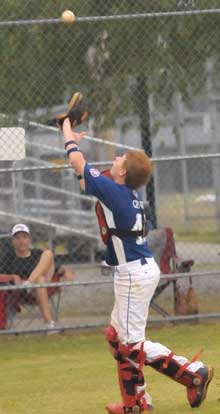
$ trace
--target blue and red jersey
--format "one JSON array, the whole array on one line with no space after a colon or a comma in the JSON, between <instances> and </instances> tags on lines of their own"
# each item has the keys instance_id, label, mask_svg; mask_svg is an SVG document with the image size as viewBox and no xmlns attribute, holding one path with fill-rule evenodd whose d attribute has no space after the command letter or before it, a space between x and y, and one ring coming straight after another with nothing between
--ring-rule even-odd
<instances>
[{"instance_id":1,"label":"blue and red jersey","mask_svg":"<svg viewBox=\"0 0 220 414\"><path fill-rule=\"evenodd\" d=\"M100 202L104 211L106 221L109 228L114 229L138 231L143 230L143 201L140 194L126 185L122 185L115 182L110 178L103 175L96 169L87 163L86 163L84 172L85 184L85 193L97 197ZM113 235L108 242L105 255L105 259L108 265L114 266L147 257L152 257L152 253L148 247L145 237L140 236L134 237L133 235L119 236Z\"/></svg>"}]
</instances>

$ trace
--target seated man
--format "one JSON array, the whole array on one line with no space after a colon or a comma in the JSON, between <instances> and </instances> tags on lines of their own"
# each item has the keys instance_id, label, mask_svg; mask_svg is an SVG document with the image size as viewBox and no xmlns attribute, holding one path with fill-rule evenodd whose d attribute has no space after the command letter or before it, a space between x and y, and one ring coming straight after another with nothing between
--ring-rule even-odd
<instances>
[{"instance_id":1,"label":"seated man","mask_svg":"<svg viewBox=\"0 0 220 414\"><path fill-rule=\"evenodd\" d=\"M30 230L26 224L17 224L12 228L11 235L11 242L14 249L3 258L1 259L0 266L0 277L4 274L11 275L15 284L23 284L30 287L31 284L45 283L50 282L54 274L55 270L54 256L51 250L48 249L43 251L38 249L31 249L31 239ZM41 287L29 290L21 290L20 293L27 302L34 296L39 307L45 322L48 326L50 328L54 327L55 323L52 318L51 310L48 298L47 288ZM68 268L63 267L56 270L61 276L61 280L74 280L74 273Z\"/></svg>"}]
</instances>

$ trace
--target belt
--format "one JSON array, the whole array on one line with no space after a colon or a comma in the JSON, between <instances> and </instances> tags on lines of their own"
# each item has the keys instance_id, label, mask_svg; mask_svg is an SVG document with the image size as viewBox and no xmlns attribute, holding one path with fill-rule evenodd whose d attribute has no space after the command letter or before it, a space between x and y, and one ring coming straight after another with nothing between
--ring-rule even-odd
<instances>
[{"instance_id":1,"label":"belt","mask_svg":"<svg viewBox=\"0 0 220 414\"><path fill-rule=\"evenodd\" d=\"M141 258L140 261L141 265L144 265L148 263L146 258Z\"/></svg>"},{"instance_id":2,"label":"belt","mask_svg":"<svg viewBox=\"0 0 220 414\"><path fill-rule=\"evenodd\" d=\"M134 261L127 262L123 264L116 266L115 265L115 270L120 273L120 272L129 271L133 268L137 268L135 267L139 265L143 266L147 264L148 263L147 258L142 258Z\"/></svg>"}]
</instances>

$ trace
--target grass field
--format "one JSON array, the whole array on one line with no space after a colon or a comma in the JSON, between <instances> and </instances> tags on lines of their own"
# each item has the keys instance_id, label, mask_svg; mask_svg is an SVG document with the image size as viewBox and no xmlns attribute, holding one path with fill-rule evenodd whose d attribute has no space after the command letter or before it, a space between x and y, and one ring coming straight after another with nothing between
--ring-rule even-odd
<instances>
[{"instance_id":1,"label":"grass field","mask_svg":"<svg viewBox=\"0 0 220 414\"><path fill-rule=\"evenodd\" d=\"M216 222L216 213L215 209L216 207L215 203L206 201L207 202L197 202L197 198L202 195L207 195L206 193L194 192L187 195L187 211L189 216L187 221L183 195L184 194L176 193L159 194L157 202L158 207L157 210L157 217L159 225L163 226L171 225L176 235L178 235L178 240L185 241L195 241L211 243L220 243L219 223ZM187 228L186 227L186 222L188 223Z\"/></svg>"},{"instance_id":2,"label":"grass field","mask_svg":"<svg viewBox=\"0 0 220 414\"><path fill-rule=\"evenodd\" d=\"M66 335L55 335L47 337L12 337L0 339L1 375L0 400L0 414L101 414L105 412L104 407L107 402L120 400L117 382L115 363L108 351L102 331L90 332L85 331ZM205 350L201 358L204 362L213 365L215 369L215 376L210 386L207 399L199 409L191 409L187 402L184 387L172 381L148 367L144 369L149 391L152 396L156 414L217 414L220 410L220 360L219 335L220 325L212 323L204 325L195 324L191 325L170 326L161 328L150 328L148 334L151 340L162 342L177 352L190 358L203 346Z\"/></svg>"}]
</instances>

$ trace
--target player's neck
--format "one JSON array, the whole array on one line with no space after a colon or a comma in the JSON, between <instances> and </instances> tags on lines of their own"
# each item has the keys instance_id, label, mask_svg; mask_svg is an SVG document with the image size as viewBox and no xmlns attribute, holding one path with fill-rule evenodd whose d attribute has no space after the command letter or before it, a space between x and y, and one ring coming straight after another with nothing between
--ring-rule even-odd
<instances>
[{"instance_id":1,"label":"player's neck","mask_svg":"<svg viewBox=\"0 0 220 414\"><path fill-rule=\"evenodd\" d=\"M31 255L31 251L29 249L27 250L22 251L18 250L15 250L16 257L21 258L26 258L30 256Z\"/></svg>"},{"instance_id":2,"label":"player's neck","mask_svg":"<svg viewBox=\"0 0 220 414\"><path fill-rule=\"evenodd\" d=\"M124 176L119 176L115 179L114 180L115 182L121 185L124 185L125 184L125 180Z\"/></svg>"}]
</instances>

